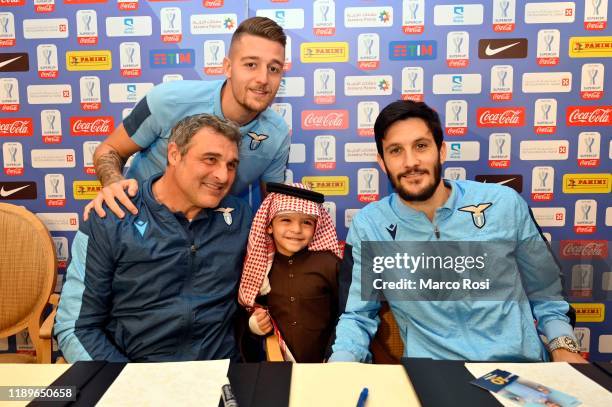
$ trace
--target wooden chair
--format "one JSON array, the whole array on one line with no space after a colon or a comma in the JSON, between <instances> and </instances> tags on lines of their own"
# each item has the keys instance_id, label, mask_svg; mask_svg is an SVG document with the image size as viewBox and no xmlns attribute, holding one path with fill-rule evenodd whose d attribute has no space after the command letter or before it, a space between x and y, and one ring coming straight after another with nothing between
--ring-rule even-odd
<instances>
[{"instance_id":1,"label":"wooden chair","mask_svg":"<svg viewBox=\"0 0 612 407\"><path fill-rule=\"evenodd\" d=\"M36 352L36 356L24 354L0 354L0 363L51 363L52 343L52 329L57 305L59 301L59 295L53 293L56 284L57 264L55 246L46 227L40 219L24 208L10 204L0 203L0 338L11 336L25 329L28 330ZM53 311L43 323L42 319L43 313L50 303Z\"/></svg>"},{"instance_id":2,"label":"wooden chair","mask_svg":"<svg viewBox=\"0 0 612 407\"><path fill-rule=\"evenodd\" d=\"M404 352L404 344L401 338L399 329L387 302L382 302L379 314L381 321L377 332L372 342L370 347L373 357L373 363L380 364L399 364Z\"/></svg>"},{"instance_id":3,"label":"wooden chair","mask_svg":"<svg viewBox=\"0 0 612 407\"><path fill-rule=\"evenodd\" d=\"M404 352L404 344L402 340L398 326L390 309L387 302L382 302L379 314L381 321L377 333L371 343L370 350L373 355L373 363L378 364L399 364ZM265 350L268 361L283 361L283 359L277 336L273 334L266 337L265 342Z\"/></svg>"}]
</instances>

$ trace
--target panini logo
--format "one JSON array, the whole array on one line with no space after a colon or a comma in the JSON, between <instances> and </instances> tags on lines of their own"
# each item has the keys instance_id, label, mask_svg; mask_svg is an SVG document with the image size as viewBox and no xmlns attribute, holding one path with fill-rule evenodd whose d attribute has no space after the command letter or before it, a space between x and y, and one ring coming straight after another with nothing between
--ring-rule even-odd
<instances>
[{"instance_id":1,"label":"panini logo","mask_svg":"<svg viewBox=\"0 0 612 407\"><path fill-rule=\"evenodd\" d=\"M164 68L171 67L175 68L184 67L193 67L195 64L195 53L193 49L182 49L177 51L167 50L151 50L149 59L151 68Z\"/></svg>"},{"instance_id":2,"label":"panini logo","mask_svg":"<svg viewBox=\"0 0 612 407\"><path fill-rule=\"evenodd\" d=\"M437 56L437 41L391 41L389 44L389 60L434 60Z\"/></svg>"},{"instance_id":3,"label":"panini logo","mask_svg":"<svg viewBox=\"0 0 612 407\"><path fill-rule=\"evenodd\" d=\"M304 176L301 182L317 192L323 193L324 195L343 196L348 195L349 191L349 178L346 176Z\"/></svg>"},{"instance_id":4,"label":"panini logo","mask_svg":"<svg viewBox=\"0 0 612 407\"><path fill-rule=\"evenodd\" d=\"M97 50L95 51L68 51L66 54L66 66L68 71L83 71L106 70L112 70L112 58L111 51L107 50Z\"/></svg>"},{"instance_id":5,"label":"panini logo","mask_svg":"<svg viewBox=\"0 0 612 407\"><path fill-rule=\"evenodd\" d=\"M605 317L605 305L602 303L573 303L572 306L576 312L576 322L603 322Z\"/></svg>"},{"instance_id":6,"label":"panini logo","mask_svg":"<svg viewBox=\"0 0 612 407\"><path fill-rule=\"evenodd\" d=\"M300 45L300 59L302 63L314 63L337 62L347 62L349 59L349 47L347 42L305 42Z\"/></svg>"},{"instance_id":7,"label":"panini logo","mask_svg":"<svg viewBox=\"0 0 612 407\"><path fill-rule=\"evenodd\" d=\"M563 192L568 194L583 193L611 193L611 182L612 174L607 174L601 173L599 174L565 174L563 177Z\"/></svg>"},{"instance_id":8,"label":"panini logo","mask_svg":"<svg viewBox=\"0 0 612 407\"><path fill-rule=\"evenodd\" d=\"M598 37L570 37L568 52L570 58L593 58L612 57L612 36L600 36Z\"/></svg>"},{"instance_id":9,"label":"panini logo","mask_svg":"<svg viewBox=\"0 0 612 407\"><path fill-rule=\"evenodd\" d=\"M73 195L75 200L90 200L94 199L101 190L103 185L98 181L73 181Z\"/></svg>"}]
</instances>

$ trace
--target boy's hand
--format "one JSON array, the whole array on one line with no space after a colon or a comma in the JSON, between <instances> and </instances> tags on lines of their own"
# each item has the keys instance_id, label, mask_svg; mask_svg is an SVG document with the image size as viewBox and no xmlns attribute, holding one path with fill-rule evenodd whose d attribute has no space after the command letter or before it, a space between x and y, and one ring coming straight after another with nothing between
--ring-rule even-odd
<instances>
[{"instance_id":1,"label":"boy's hand","mask_svg":"<svg viewBox=\"0 0 612 407\"><path fill-rule=\"evenodd\" d=\"M256 308L253 314L255 318L260 331L266 334L272 331L272 325L270 317L268 313L265 309L261 308Z\"/></svg>"}]
</instances>

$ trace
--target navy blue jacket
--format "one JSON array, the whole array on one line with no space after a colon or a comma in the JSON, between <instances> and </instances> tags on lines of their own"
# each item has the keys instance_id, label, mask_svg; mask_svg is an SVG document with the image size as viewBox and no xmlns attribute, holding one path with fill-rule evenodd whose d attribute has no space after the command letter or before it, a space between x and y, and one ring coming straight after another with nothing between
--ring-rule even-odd
<instances>
[{"instance_id":1,"label":"navy blue jacket","mask_svg":"<svg viewBox=\"0 0 612 407\"><path fill-rule=\"evenodd\" d=\"M138 210L138 215L127 214L124 219L119 219L107 209L107 218L101 219L92 211L89 221L83 223L76 235L72 247L72 259L68 269L55 322L54 332L64 357L71 363L80 360L135 361L170 361L236 358L238 354L234 337L233 320L237 307L237 292L251 219L251 208L242 200L228 195L216 209L203 209L191 223L181 213L175 214L154 199L151 186L159 175L151 178L141 185L133 201ZM228 215L221 208L234 208Z\"/></svg>"}]
</instances>

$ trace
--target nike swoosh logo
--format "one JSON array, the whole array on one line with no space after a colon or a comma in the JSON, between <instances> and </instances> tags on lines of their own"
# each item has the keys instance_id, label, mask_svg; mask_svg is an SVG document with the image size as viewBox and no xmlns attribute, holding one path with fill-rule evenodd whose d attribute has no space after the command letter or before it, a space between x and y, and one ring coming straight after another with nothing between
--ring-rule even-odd
<instances>
[{"instance_id":1,"label":"nike swoosh logo","mask_svg":"<svg viewBox=\"0 0 612 407\"><path fill-rule=\"evenodd\" d=\"M8 60L1 62L0 63L0 68L1 68L17 60L23 56L18 56L18 57Z\"/></svg>"},{"instance_id":2,"label":"nike swoosh logo","mask_svg":"<svg viewBox=\"0 0 612 407\"><path fill-rule=\"evenodd\" d=\"M19 187L8 191L4 189L4 185L0 190L0 197L7 197L11 195L30 186L31 185L24 185L26 186Z\"/></svg>"},{"instance_id":3,"label":"nike swoosh logo","mask_svg":"<svg viewBox=\"0 0 612 407\"><path fill-rule=\"evenodd\" d=\"M516 43L508 44L508 45L493 49L491 48L491 44L489 43L486 48L484 53L488 56L492 56L497 54L514 46L520 43L521 42L514 42Z\"/></svg>"},{"instance_id":4,"label":"nike swoosh logo","mask_svg":"<svg viewBox=\"0 0 612 407\"><path fill-rule=\"evenodd\" d=\"M517 178L510 178L512 179L505 180L498 182L496 182L496 184L503 185L508 183L516 179ZM487 183L487 182L486 178L483 182L483 183Z\"/></svg>"}]
</instances>

